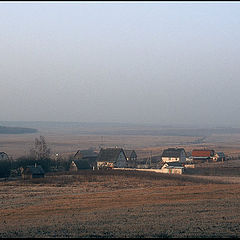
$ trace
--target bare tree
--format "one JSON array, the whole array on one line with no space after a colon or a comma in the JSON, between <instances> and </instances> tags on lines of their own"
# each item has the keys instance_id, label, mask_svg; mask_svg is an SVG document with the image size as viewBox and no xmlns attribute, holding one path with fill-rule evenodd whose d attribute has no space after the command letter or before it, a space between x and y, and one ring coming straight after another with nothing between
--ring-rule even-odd
<instances>
[{"instance_id":1,"label":"bare tree","mask_svg":"<svg viewBox=\"0 0 240 240\"><path fill-rule=\"evenodd\" d=\"M37 160L47 159L50 158L50 149L47 144L44 137L42 136L40 136L38 140L38 138L35 138L35 141L34 146L30 151L31 156L32 156Z\"/></svg>"}]
</instances>

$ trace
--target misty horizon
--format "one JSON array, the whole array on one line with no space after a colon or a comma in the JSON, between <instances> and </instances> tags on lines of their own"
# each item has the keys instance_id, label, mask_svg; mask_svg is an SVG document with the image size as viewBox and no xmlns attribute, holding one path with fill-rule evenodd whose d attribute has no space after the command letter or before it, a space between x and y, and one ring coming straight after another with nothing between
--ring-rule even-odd
<instances>
[{"instance_id":1,"label":"misty horizon","mask_svg":"<svg viewBox=\"0 0 240 240\"><path fill-rule=\"evenodd\" d=\"M213 127L239 127L240 109L239 91L240 87L240 70L238 64L240 60L240 14L240 3L236 2L181 2L177 3L157 2L68 2L52 3L48 2L12 3L0 3L0 46L1 52L0 61L1 113L0 122L38 122L102 123L115 124L138 124L158 126Z\"/></svg>"}]
</instances>

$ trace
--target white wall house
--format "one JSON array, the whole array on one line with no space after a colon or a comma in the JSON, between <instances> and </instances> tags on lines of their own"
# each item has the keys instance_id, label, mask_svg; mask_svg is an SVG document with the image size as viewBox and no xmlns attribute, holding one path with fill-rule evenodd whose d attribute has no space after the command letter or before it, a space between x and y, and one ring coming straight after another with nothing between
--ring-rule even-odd
<instances>
[{"instance_id":1,"label":"white wall house","mask_svg":"<svg viewBox=\"0 0 240 240\"><path fill-rule=\"evenodd\" d=\"M162 161L165 162L176 162L185 163L186 161L186 153L184 149L182 148L167 148L169 149L165 149L162 154Z\"/></svg>"},{"instance_id":2,"label":"white wall house","mask_svg":"<svg viewBox=\"0 0 240 240\"><path fill-rule=\"evenodd\" d=\"M161 171L162 173L177 174L181 174L183 173L185 168L184 168L180 162L167 162L162 166Z\"/></svg>"},{"instance_id":3,"label":"white wall house","mask_svg":"<svg viewBox=\"0 0 240 240\"><path fill-rule=\"evenodd\" d=\"M124 152L122 148L108 148L106 149L101 149L97 158L97 167L100 168L101 166L105 166L117 168L123 168L127 167L127 159Z\"/></svg>"}]
</instances>

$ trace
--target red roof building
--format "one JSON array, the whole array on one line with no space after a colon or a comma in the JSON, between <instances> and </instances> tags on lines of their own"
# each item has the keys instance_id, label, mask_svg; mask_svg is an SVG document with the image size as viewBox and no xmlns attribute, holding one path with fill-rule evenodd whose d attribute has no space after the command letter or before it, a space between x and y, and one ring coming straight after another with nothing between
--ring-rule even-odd
<instances>
[{"instance_id":1,"label":"red roof building","mask_svg":"<svg viewBox=\"0 0 240 240\"><path fill-rule=\"evenodd\" d=\"M209 158L214 156L214 150L210 150L203 149L199 150L193 150L192 153L192 157L201 157L206 158L204 157L209 157Z\"/></svg>"}]
</instances>

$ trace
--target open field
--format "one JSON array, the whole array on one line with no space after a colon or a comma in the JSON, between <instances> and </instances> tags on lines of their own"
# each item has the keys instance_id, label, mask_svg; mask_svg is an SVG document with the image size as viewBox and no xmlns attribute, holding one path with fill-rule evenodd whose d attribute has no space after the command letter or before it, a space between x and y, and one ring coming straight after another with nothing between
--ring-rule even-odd
<instances>
[{"instance_id":1,"label":"open field","mask_svg":"<svg viewBox=\"0 0 240 240\"><path fill-rule=\"evenodd\" d=\"M11 126L30 127L38 129L38 133L24 134L0 134L0 151L6 152L12 159L29 154L30 148L33 147L34 139L42 135L44 136L53 153L57 153L63 156L68 156L75 153L80 149L93 148L98 151L102 147L114 147L116 146L136 150L139 158L160 155L165 147L184 147L187 152L191 152L195 148L211 148L217 151L223 151L227 155L236 157L240 156L240 134L237 128L235 133L233 129L196 129L162 128L146 126L124 125L114 124L116 125L100 124L60 123L52 123L30 122L24 123L18 122L14 123L8 122L1 123Z\"/></svg>"},{"instance_id":2,"label":"open field","mask_svg":"<svg viewBox=\"0 0 240 240\"><path fill-rule=\"evenodd\" d=\"M223 162L199 164L196 169L190 169L182 176L145 172L109 171L105 172L97 171L81 171L76 174L64 173L52 174L48 173L44 180L19 180L0 181L0 237L156 237L173 238L190 237L211 237L215 238L232 237L240 237L240 133L212 133L206 136L201 136L198 130L196 136L189 134L184 136L180 130L175 137L172 131L169 136L162 134L157 134L151 129L120 127L91 128L84 126L60 125L54 128L51 124L42 128L42 124L29 126L38 129L38 133L24 134L0 134L0 151L4 151L13 159L28 154L36 137L44 136L53 153L58 153L63 156L74 154L80 149L86 149L91 147L98 151L102 147L111 147L115 146L137 150L138 158L161 155L164 148L171 147L182 147L188 152L195 148L211 148L217 151L223 151L226 155L234 157L234 160Z\"/></svg>"},{"instance_id":3,"label":"open field","mask_svg":"<svg viewBox=\"0 0 240 240\"><path fill-rule=\"evenodd\" d=\"M137 172L131 174L127 171L81 171L76 174L68 174L48 175L44 180L19 180L4 182L0 182L0 217L0 237L165 237L214 237L218 238L229 237L240 237L240 183L232 183L211 179L194 178L190 175L177 176L165 174Z\"/></svg>"}]
</instances>

